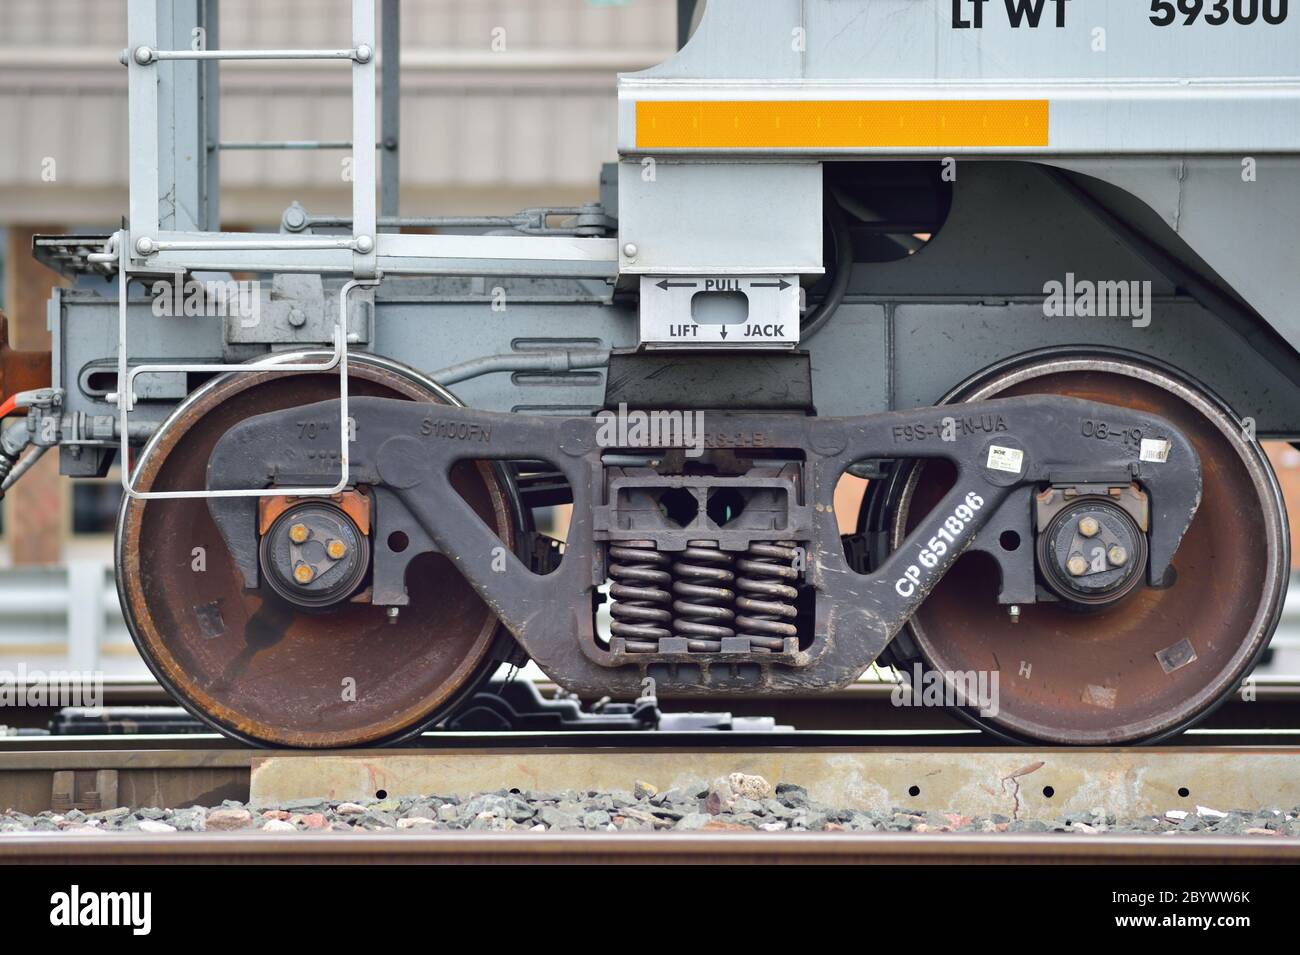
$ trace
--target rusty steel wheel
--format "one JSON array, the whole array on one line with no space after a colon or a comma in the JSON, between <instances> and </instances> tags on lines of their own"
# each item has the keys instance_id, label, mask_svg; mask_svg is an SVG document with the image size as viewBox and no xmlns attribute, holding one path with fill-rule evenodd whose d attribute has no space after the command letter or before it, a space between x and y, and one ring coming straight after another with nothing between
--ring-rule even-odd
<instances>
[{"instance_id":1,"label":"rusty steel wheel","mask_svg":"<svg viewBox=\"0 0 1300 955\"><path fill-rule=\"evenodd\" d=\"M994 369L957 389L945 403L1032 394L1066 395L1137 409L1162 416L1180 428L1197 448L1203 471L1203 499L1173 563L1177 578L1166 588L1140 587L1107 608L1082 610L1051 602L1024 606L1017 624L997 602L998 568L986 555L971 552L955 564L890 648L892 661L911 672L914 665L942 673L998 673L998 713L983 716L966 707L960 715L1005 738L1065 745L1149 742L1177 733L1201 719L1234 691L1265 649L1280 616L1289 574L1289 546L1284 505L1274 474L1258 443L1246 437L1242 424L1220 401L1171 371L1122 353L1090 352L1073 356L1037 355ZM939 462L899 467L875 510L892 549L939 500L954 480L951 469Z\"/></svg>"},{"instance_id":2,"label":"rusty steel wheel","mask_svg":"<svg viewBox=\"0 0 1300 955\"><path fill-rule=\"evenodd\" d=\"M117 530L118 584L122 607L138 649L157 677L190 711L226 733L255 744L300 747L342 747L390 742L416 732L445 715L491 674L508 639L496 618L446 557L427 553L413 561L406 580L412 602L391 622L384 608L349 601L322 612L296 608L266 587L247 593L203 499L143 501L124 497ZM138 463L138 490L190 490L204 487L208 459L215 442L233 425L254 415L338 397L338 373L233 373L204 385L180 405L145 448ZM452 485L509 546L514 546L516 513L512 487L497 468L465 461L452 471ZM447 392L406 368L373 356L349 356L349 393L442 403L454 402ZM321 360L320 353L305 353L298 360Z\"/></svg>"}]
</instances>

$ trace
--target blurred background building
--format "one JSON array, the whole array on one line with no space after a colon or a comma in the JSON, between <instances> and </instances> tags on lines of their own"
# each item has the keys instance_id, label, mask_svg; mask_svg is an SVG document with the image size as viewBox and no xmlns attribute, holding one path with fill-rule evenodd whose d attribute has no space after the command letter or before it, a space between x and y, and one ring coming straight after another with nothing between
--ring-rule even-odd
<instances>
[{"instance_id":1,"label":"blurred background building","mask_svg":"<svg viewBox=\"0 0 1300 955\"><path fill-rule=\"evenodd\" d=\"M676 0L405 0L402 13L402 214L509 213L528 206L577 204L597 198L600 164L615 158L615 75L660 63L676 48ZM15 348L49 348L44 305L58 276L32 261L29 249L33 233L115 230L127 206L126 84L118 56L127 43L124 0L3 0L0 6L0 293ZM116 483L58 480L52 454L0 504L0 669L21 658L31 667L98 666L110 673L143 671L117 609L110 568L112 533L120 490ZM221 66L221 139L240 140L350 139L350 78L329 64L236 62ZM351 193L339 152L224 151L221 162L223 227L275 229L283 210L295 199L314 213L348 213ZM336 47L349 32L350 0L221 0L218 43L229 48Z\"/></svg>"},{"instance_id":2,"label":"blurred background building","mask_svg":"<svg viewBox=\"0 0 1300 955\"><path fill-rule=\"evenodd\" d=\"M530 206L578 204L596 198L600 165L615 157L615 77L667 59L675 49L677 0L404 0L402 16L402 214L508 213ZM20 348L49 348L44 306L59 277L31 260L32 234L114 231L127 207L126 83L118 55L127 43L124 0L3 0L0 4L0 300L9 318L11 343ZM0 666L100 668L111 674L144 673L118 611L111 570L112 534L120 492L118 483L58 479L52 454L0 504ZM320 63L224 63L220 123L222 140L349 139L351 89L348 74ZM283 209L296 200L315 213L348 213L351 193L339 152L225 151L221 160L223 227L246 229L276 228ZM236 49L338 46L348 32L351 0L221 0L220 45ZM1300 510L1300 452L1282 444L1271 449L1294 514ZM1300 604L1279 635L1283 643L1300 644ZM850 520L856 508L848 484L840 513Z\"/></svg>"}]
</instances>

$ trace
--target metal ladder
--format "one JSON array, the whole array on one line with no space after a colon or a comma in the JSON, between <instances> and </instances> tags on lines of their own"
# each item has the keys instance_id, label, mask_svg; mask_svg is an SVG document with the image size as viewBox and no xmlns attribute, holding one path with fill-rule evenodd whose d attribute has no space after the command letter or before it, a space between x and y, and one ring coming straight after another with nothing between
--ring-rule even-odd
<instances>
[{"instance_id":1,"label":"metal ladder","mask_svg":"<svg viewBox=\"0 0 1300 955\"><path fill-rule=\"evenodd\" d=\"M159 49L159 10L156 0L128 0L128 104L130 131L130 253L146 260L157 260L168 270L176 266L194 268L203 265L199 257L166 258L164 253L196 253L220 251L292 252L300 271L318 265L323 271L338 271L338 256L315 256L310 253L350 251L353 278L376 278L376 93L375 0L352 0L351 47L338 49L264 50L234 50L206 49L200 33L192 49ZM180 61L220 62L230 60L319 60L351 63L352 75L352 235L339 237L295 236L268 238L254 234L212 236L162 230L159 216L160 168L163 164L158 129L161 84L157 73L161 64ZM324 149L342 144L321 141L303 145ZM262 143L261 148L285 148L286 143Z\"/></svg>"},{"instance_id":2,"label":"metal ladder","mask_svg":"<svg viewBox=\"0 0 1300 955\"><path fill-rule=\"evenodd\" d=\"M128 106L130 130L130 221L93 260L117 266L119 281L118 391L108 399L118 404L124 493L137 499L332 495L345 488L348 478L348 296L357 288L377 285L386 274L564 277L614 279L618 272L618 239L568 235L412 235L382 231L376 208L376 0L352 0L351 43L342 49L223 50L206 48L204 28L196 28L190 49L161 49L160 36L182 43L188 23L204 23L215 34L216 0L128 0L128 48L121 57L128 69ZM339 372L341 473L334 487L141 492L128 465L129 414L136 400L134 385L139 375L163 373L240 374L269 371ZM242 364L129 364L127 292L132 275L149 275L239 271L349 276L339 293L339 312L330 359L321 363L288 365L280 355ZM216 69L196 77L195 94L208 122L182 108L176 77L160 74L167 64L216 64L226 60L326 60L352 64L352 141L208 142L209 128L216 129ZM204 230L218 228L215 165L205 162L211 149L352 149L352 213L350 235L228 233ZM384 223L398 221L399 0L384 0ZM160 133L160 109L186 124L186 144L204 153L204 176L180 168L183 153L174 128L168 127L169 142ZM179 201L182 190L187 191L188 205Z\"/></svg>"},{"instance_id":3,"label":"metal ladder","mask_svg":"<svg viewBox=\"0 0 1300 955\"><path fill-rule=\"evenodd\" d=\"M128 69L128 108L130 135L130 216L128 228L114 237L119 266L119 315L118 390L115 396L121 421L120 454L123 490L137 499L332 495L346 488L349 469L347 314L349 293L355 288L378 284L377 243L375 106L376 98L375 0L352 0L352 42L349 48L285 50L207 50L205 28L196 27L191 49L160 49L160 5L154 0L128 0L128 48L123 57ZM246 364L175 364L129 365L127 292L132 272L159 272L155 257L179 253L166 267L180 283L187 271L203 268L201 253L214 252L290 252L298 269L310 272L317 253L350 251L352 279L339 292L339 317L334 332L333 353L326 362L291 365L296 373L338 370L340 406L340 477L334 487L139 492L128 461L129 414L135 402L135 382L139 375L153 373L250 373L286 369L286 363L276 356ZM160 64L179 61L219 62L226 60L324 60L350 62L352 69L352 232L350 236L276 236L193 233L163 230L160 212L160 169L165 168L159 137ZM330 148L343 145L321 141L309 143L226 143L224 148ZM397 49L399 0L386 0L386 39ZM215 4L195 3L194 14L215 14ZM333 259L319 262L322 271L338 268ZM214 219L217 206L214 200L206 208ZM395 54L390 77L397 79Z\"/></svg>"}]
</instances>

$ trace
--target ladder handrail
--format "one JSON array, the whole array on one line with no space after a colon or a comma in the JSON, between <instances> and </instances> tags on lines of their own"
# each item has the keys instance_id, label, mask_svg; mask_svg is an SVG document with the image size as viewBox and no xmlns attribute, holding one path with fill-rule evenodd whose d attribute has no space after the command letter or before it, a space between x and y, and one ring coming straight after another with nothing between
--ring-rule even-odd
<instances>
[{"instance_id":1,"label":"ladder handrail","mask_svg":"<svg viewBox=\"0 0 1300 955\"><path fill-rule=\"evenodd\" d=\"M189 60L352 60L362 63L369 62L373 57L373 48L364 44L350 49L305 49L183 50L163 50L144 45L135 48L131 55L139 65L146 65L160 61Z\"/></svg>"}]
</instances>

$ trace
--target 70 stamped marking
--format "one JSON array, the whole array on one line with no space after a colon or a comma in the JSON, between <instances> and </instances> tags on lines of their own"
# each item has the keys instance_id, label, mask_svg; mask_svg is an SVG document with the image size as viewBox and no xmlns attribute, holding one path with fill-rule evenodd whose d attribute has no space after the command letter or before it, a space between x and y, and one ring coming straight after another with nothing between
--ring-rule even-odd
<instances>
[{"instance_id":1,"label":"70 stamped marking","mask_svg":"<svg viewBox=\"0 0 1300 955\"><path fill-rule=\"evenodd\" d=\"M975 515L984 505L984 498L973 491L965 495L964 503L958 504L950 515L944 519L927 543L921 547L917 559L918 563L908 567L895 583L895 591L904 598L912 596L921 584L923 571L935 568L949 551L956 548L961 537L968 528Z\"/></svg>"}]
</instances>

